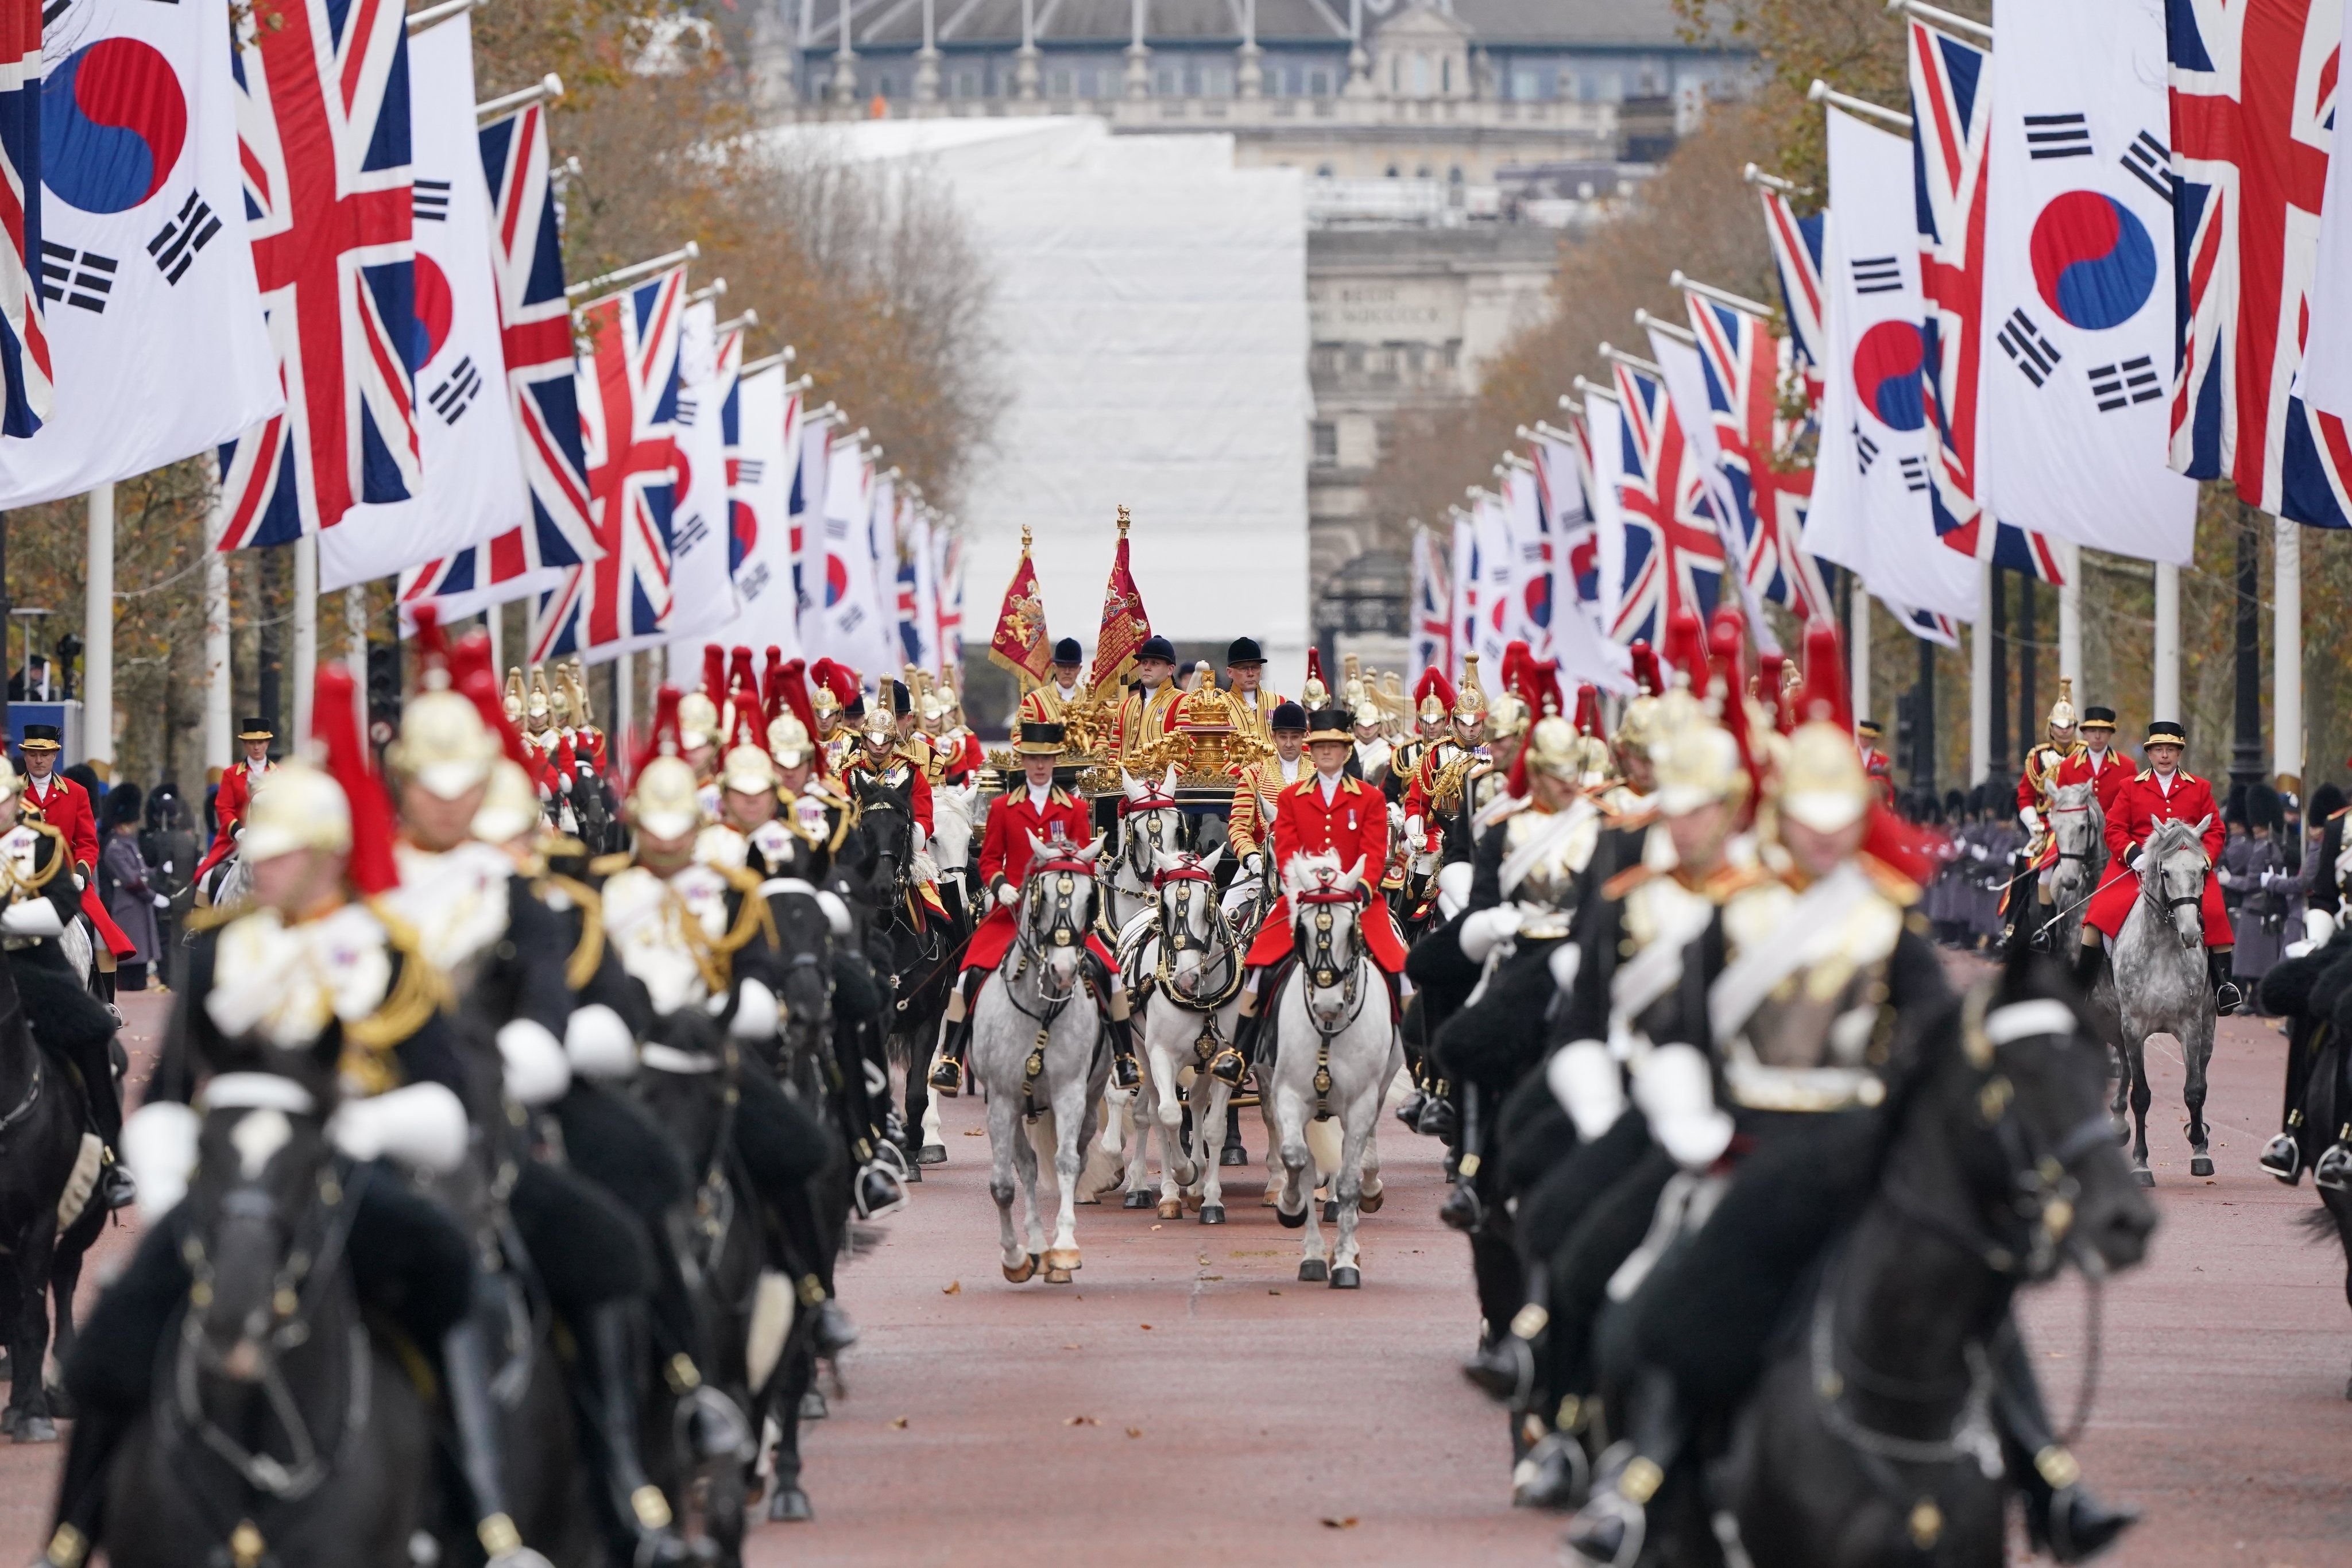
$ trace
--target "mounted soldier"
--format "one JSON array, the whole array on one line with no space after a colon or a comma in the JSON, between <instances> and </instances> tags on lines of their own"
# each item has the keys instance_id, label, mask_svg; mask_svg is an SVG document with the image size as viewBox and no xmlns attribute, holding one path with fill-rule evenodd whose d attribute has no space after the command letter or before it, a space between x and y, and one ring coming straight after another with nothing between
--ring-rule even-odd
<instances>
[{"instance_id":1,"label":"mounted soldier","mask_svg":"<svg viewBox=\"0 0 2352 1568\"><path fill-rule=\"evenodd\" d=\"M1304 755L1308 727L1307 712L1298 703L1286 701L1272 710L1267 721L1267 734L1276 756L1239 767L1228 825L1229 842L1238 861L1237 876L1255 880L1264 878L1281 795L1314 770Z\"/></svg>"},{"instance_id":2,"label":"mounted soldier","mask_svg":"<svg viewBox=\"0 0 2352 1568\"><path fill-rule=\"evenodd\" d=\"M275 735L266 718L248 716L240 724L237 737L243 758L224 771L213 802L216 827L214 841L195 867L194 879L198 890L209 903L214 887L207 878L235 852L255 787L273 766L268 751Z\"/></svg>"},{"instance_id":3,"label":"mounted soldier","mask_svg":"<svg viewBox=\"0 0 2352 1568\"><path fill-rule=\"evenodd\" d=\"M1478 681L1476 654L1465 655L1463 682L1453 703L1447 729L1429 743L1416 759L1403 796L1405 846L1414 853L1423 852L1432 834L1444 835L1445 820L1458 817L1470 773L1489 758L1486 748L1486 699ZM1442 844L1439 858L1466 859L1467 842Z\"/></svg>"},{"instance_id":4,"label":"mounted soldier","mask_svg":"<svg viewBox=\"0 0 2352 1568\"><path fill-rule=\"evenodd\" d=\"M1262 743L1271 744L1271 717L1288 699L1262 686L1265 658L1256 640L1242 636L1230 643L1226 657L1227 694L1238 721L1237 727Z\"/></svg>"},{"instance_id":5,"label":"mounted soldier","mask_svg":"<svg viewBox=\"0 0 2352 1568\"><path fill-rule=\"evenodd\" d=\"M2208 864L2199 897L2209 981L2218 1012L2227 1017L2245 1000L2231 976L2233 934L2217 873L2227 833L2209 783L2179 766L2188 743L2185 728L2171 719L2151 721L2142 750L2149 766L2117 788L2105 830L2111 860L2085 915L2076 977L2087 993L2106 963L2106 946L2117 936L2140 894L2138 857L2151 831L2160 821L2179 821L2200 825Z\"/></svg>"},{"instance_id":6,"label":"mounted soldier","mask_svg":"<svg viewBox=\"0 0 2352 1568\"><path fill-rule=\"evenodd\" d=\"M2032 888L2030 895L2021 883L2012 883L2007 900L2012 940L2028 939L2050 919L2053 910L2051 881L2060 850L2051 821L2056 792L2069 766L2085 748L2076 741L2078 715L2072 699L2072 678L2061 677L2058 696L2048 714L2045 739L2035 744L2026 754L2015 794L2015 816L2029 837L2018 875L2032 875Z\"/></svg>"}]
</instances>

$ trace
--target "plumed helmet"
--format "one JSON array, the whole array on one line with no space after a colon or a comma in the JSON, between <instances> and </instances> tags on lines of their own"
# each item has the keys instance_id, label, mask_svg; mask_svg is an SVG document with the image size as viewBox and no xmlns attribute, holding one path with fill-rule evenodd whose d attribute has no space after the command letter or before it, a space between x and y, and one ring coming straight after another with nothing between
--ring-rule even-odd
<instances>
[{"instance_id":1,"label":"plumed helmet","mask_svg":"<svg viewBox=\"0 0 2352 1568\"><path fill-rule=\"evenodd\" d=\"M688 751L697 750L716 745L720 728L720 716L716 702L701 690L682 695L679 705L678 720L680 742Z\"/></svg>"},{"instance_id":2,"label":"plumed helmet","mask_svg":"<svg viewBox=\"0 0 2352 1568\"><path fill-rule=\"evenodd\" d=\"M686 838L701 824L703 818L694 770L681 757L661 756L651 759L640 769L625 805L631 824L651 837L671 841Z\"/></svg>"},{"instance_id":3,"label":"plumed helmet","mask_svg":"<svg viewBox=\"0 0 2352 1568\"><path fill-rule=\"evenodd\" d=\"M1583 740L1568 718L1553 713L1536 721L1521 756L1528 771L1545 774L1572 783L1582 784L1586 759Z\"/></svg>"},{"instance_id":4,"label":"plumed helmet","mask_svg":"<svg viewBox=\"0 0 2352 1568\"><path fill-rule=\"evenodd\" d=\"M1307 673L1301 693L1301 703L1311 715L1328 706L1331 699L1330 690L1325 679L1319 649L1310 647L1307 651Z\"/></svg>"},{"instance_id":5,"label":"plumed helmet","mask_svg":"<svg viewBox=\"0 0 2352 1568\"><path fill-rule=\"evenodd\" d=\"M550 727L552 709L545 667L536 665L532 672L532 682L525 710L526 727L534 735L543 731Z\"/></svg>"},{"instance_id":6,"label":"plumed helmet","mask_svg":"<svg viewBox=\"0 0 2352 1568\"><path fill-rule=\"evenodd\" d=\"M529 774L515 762L502 758L492 768L488 789L470 826L474 837L488 844L505 844L533 831L545 822L537 791Z\"/></svg>"},{"instance_id":7,"label":"plumed helmet","mask_svg":"<svg viewBox=\"0 0 2352 1568\"><path fill-rule=\"evenodd\" d=\"M311 849L343 854L352 848L351 805L341 787L328 773L299 757L271 769L257 781L244 818L239 855L249 865L292 852Z\"/></svg>"},{"instance_id":8,"label":"plumed helmet","mask_svg":"<svg viewBox=\"0 0 2352 1568\"><path fill-rule=\"evenodd\" d=\"M502 707L509 723L520 727L522 723L526 711L526 701L523 672L520 666L509 667L502 704Z\"/></svg>"},{"instance_id":9,"label":"plumed helmet","mask_svg":"<svg viewBox=\"0 0 2352 1568\"><path fill-rule=\"evenodd\" d=\"M1789 738L1787 755L1780 770L1778 806L1780 815L1821 832L1838 832L1861 818L1872 803L1873 790L1850 732L1843 726L1817 719L1800 724Z\"/></svg>"},{"instance_id":10,"label":"plumed helmet","mask_svg":"<svg viewBox=\"0 0 2352 1568\"><path fill-rule=\"evenodd\" d=\"M875 707L865 715L859 726L859 735L867 747L886 748L896 742L896 727L892 716L878 702Z\"/></svg>"},{"instance_id":11,"label":"plumed helmet","mask_svg":"<svg viewBox=\"0 0 2352 1568\"><path fill-rule=\"evenodd\" d=\"M779 768L789 770L802 766L809 760L814 749L813 742L803 723L794 713L787 710L770 722L766 734L768 748Z\"/></svg>"},{"instance_id":12,"label":"plumed helmet","mask_svg":"<svg viewBox=\"0 0 2352 1568\"><path fill-rule=\"evenodd\" d=\"M1496 696L1486 716L1489 737L1496 741L1506 740L1522 734L1528 727L1531 714L1526 700L1507 691Z\"/></svg>"},{"instance_id":13,"label":"plumed helmet","mask_svg":"<svg viewBox=\"0 0 2352 1568\"><path fill-rule=\"evenodd\" d=\"M747 687L738 690L732 705L733 719L721 765L720 784L728 790L756 794L773 790L777 783L774 763L766 746L754 689Z\"/></svg>"},{"instance_id":14,"label":"plumed helmet","mask_svg":"<svg viewBox=\"0 0 2352 1568\"><path fill-rule=\"evenodd\" d=\"M1748 774L1733 735L1702 715L1662 735L1651 753L1657 781L1659 810L1666 816L1680 817L1718 801L1744 801L1749 788Z\"/></svg>"},{"instance_id":15,"label":"plumed helmet","mask_svg":"<svg viewBox=\"0 0 2352 1568\"><path fill-rule=\"evenodd\" d=\"M410 699L404 706L398 736L386 749L385 760L393 776L402 783L414 782L442 800L454 800L482 785L503 751L502 743L484 724L473 700L457 691L427 691Z\"/></svg>"},{"instance_id":16,"label":"plumed helmet","mask_svg":"<svg viewBox=\"0 0 2352 1568\"><path fill-rule=\"evenodd\" d=\"M1416 716L1422 721L1432 725L1442 724L1448 716L1454 703L1454 691L1442 671L1432 665L1423 671L1415 686L1414 695Z\"/></svg>"},{"instance_id":17,"label":"plumed helmet","mask_svg":"<svg viewBox=\"0 0 2352 1568\"><path fill-rule=\"evenodd\" d=\"M1486 695L1479 682L1478 657L1475 653L1464 656L1464 676L1453 706L1453 716L1457 721L1475 726L1485 717L1487 709Z\"/></svg>"},{"instance_id":18,"label":"plumed helmet","mask_svg":"<svg viewBox=\"0 0 2352 1568\"><path fill-rule=\"evenodd\" d=\"M2074 728L2077 724L2080 716L2073 699L2073 682L2071 677L2061 676L2058 685L2058 696L2048 712L2047 724L2050 728Z\"/></svg>"}]
</instances>

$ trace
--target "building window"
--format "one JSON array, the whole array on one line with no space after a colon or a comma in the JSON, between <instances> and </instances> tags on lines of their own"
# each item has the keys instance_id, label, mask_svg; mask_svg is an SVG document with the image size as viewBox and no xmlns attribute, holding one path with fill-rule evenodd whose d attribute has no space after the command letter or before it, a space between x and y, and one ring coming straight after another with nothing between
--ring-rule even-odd
<instances>
[{"instance_id":1,"label":"building window","mask_svg":"<svg viewBox=\"0 0 2352 1568\"><path fill-rule=\"evenodd\" d=\"M1208 62L1202 67L1200 94L1205 97L1232 97L1234 89L1234 68L1231 64L1223 62Z\"/></svg>"},{"instance_id":2,"label":"building window","mask_svg":"<svg viewBox=\"0 0 2352 1568\"><path fill-rule=\"evenodd\" d=\"M1307 90L1310 96L1319 98L1327 96L1330 93L1330 75L1325 70L1318 69L1309 72L1307 78Z\"/></svg>"},{"instance_id":3,"label":"building window","mask_svg":"<svg viewBox=\"0 0 2352 1568\"><path fill-rule=\"evenodd\" d=\"M1433 180L1434 176L1433 168L1429 165L1424 164L1418 167L1415 172L1415 178L1423 181Z\"/></svg>"},{"instance_id":4,"label":"building window","mask_svg":"<svg viewBox=\"0 0 2352 1568\"><path fill-rule=\"evenodd\" d=\"M1339 461L1339 439L1335 423L1318 421L1311 424L1313 463L1319 467L1335 467Z\"/></svg>"},{"instance_id":5,"label":"building window","mask_svg":"<svg viewBox=\"0 0 2352 1568\"><path fill-rule=\"evenodd\" d=\"M878 95L887 101L894 99L896 95L895 78L887 74L878 78L877 90Z\"/></svg>"},{"instance_id":6,"label":"building window","mask_svg":"<svg viewBox=\"0 0 2352 1568\"><path fill-rule=\"evenodd\" d=\"M1155 92L1158 96L1172 98L1181 96L1182 79L1181 68L1164 64L1156 70Z\"/></svg>"},{"instance_id":7,"label":"building window","mask_svg":"<svg viewBox=\"0 0 2352 1568\"><path fill-rule=\"evenodd\" d=\"M1390 89L1392 96L1401 95L1402 91L1402 57L1391 57Z\"/></svg>"},{"instance_id":8,"label":"building window","mask_svg":"<svg viewBox=\"0 0 2352 1568\"><path fill-rule=\"evenodd\" d=\"M1453 90L1452 75L1452 56L1448 56L1441 57L1440 68L1440 89L1443 93L1450 96Z\"/></svg>"},{"instance_id":9,"label":"building window","mask_svg":"<svg viewBox=\"0 0 2352 1568\"><path fill-rule=\"evenodd\" d=\"M1399 164L1391 163L1385 168L1384 176L1390 179L1396 179L1401 177L1401 170Z\"/></svg>"},{"instance_id":10,"label":"building window","mask_svg":"<svg viewBox=\"0 0 2352 1568\"><path fill-rule=\"evenodd\" d=\"M1335 175L1335 168L1333 164L1327 162L1318 165L1315 171L1316 177L1319 179L1332 179Z\"/></svg>"},{"instance_id":11,"label":"building window","mask_svg":"<svg viewBox=\"0 0 2352 1568\"><path fill-rule=\"evenodd\" d=\"M1450 184L1460 187L1465 182L1465 177L1464 169L1458 164L1449 168L1447 178Z\"/></svg>"},{"instance_id":12,"label":"building window","mask_svg":"<svg viewBox=\"0 0 2352 1568\"><path fill-rule=\"evenodd\" d=\"M1066 99L1071 95L1072 84L1072 73L1066 68L1057 68L1048 74L1047 89L1050 96L1058 99Z\"/></svg>"},{"instance_id":13,"label":"building window","mask_svg":"<svg viewBox=\"0 0 2352 1568\"><path fill-rule=\"evenodd\" d=\"M1428 97L1430 92L1430 61L1426 54L1415 54L1413 61L1413 92L1416 97Z\"/></svg>"},{"instance_id":14,"label":"building window","mask_svg":"<svg viewBox=\"0 0 2352 1568\"><path fill-rule=\"evenodd\" d=\"M954 78L954 96L961 99L970 99L981 96L980 74L971 70L959 70Z\"/></svg>"},{"instance_id":15,"label":"building window","mask_svg":"<svg viewBox=\"0 0 2352 1568\"><path fill-rule=\"evenodd\" d=\"M1365 347L1359 343L1349 343L1344 347L1344 370L1350 374L1361 374L1365 368Z\"/></svg>"},{"instance_id":16,"label":"building window","mask_svg":"<svg viewBox=\"0 0 2352 1568\"><path fill-rule=\"evenodd\" d=\"M1078 72L1078 92L1081 97L1091 99L1100 95L1100 76L1094 68L1086 68Z\"/></svg>"},{"instance_id":17,"label":"building window","mask_svg":"<svg viewBox=\"0 0 2352 1568\"><path fill-rule=\"evenodd\" d=\"M1535 101L1542 97L1540 77L1535 69L1520 68L1514 71L1511 79L1511 98L1522 101Z\"/></svg>"}]
</instances>

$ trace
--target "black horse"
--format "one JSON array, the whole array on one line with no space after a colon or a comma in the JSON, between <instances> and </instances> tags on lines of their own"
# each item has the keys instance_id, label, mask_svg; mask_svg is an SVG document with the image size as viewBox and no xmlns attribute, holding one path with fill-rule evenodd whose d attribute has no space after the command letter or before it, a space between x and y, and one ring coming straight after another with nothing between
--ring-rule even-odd
<instances>
[{"instance_id":1,"label":"black horse","mask_svg":"<svg viewBox=\"0 0 2352 1568\"><path fill-rule=\"evenodd\" d=\"M2092 1020L2058 969L2021 949L2002 974L1968 995L1938 1061L1898 1109L1874 1193L1793 1312L1763 1376L1735 1419L1712 1470L1713 1517L1685 1468L1654 1504L1656 1562L1721 1563L1734 1543L1757 1568L1916 1563L1997 1565L2005 1560L2001 1399L1991 1363L2021 1353L2009 1320L2016 1289L2050 1279L2069 1260L2095 1281L2140 1260L2156 1216L2114 1143L2105 1108L2105 1054Z\"/></svg>"},{"instance_id":2,"label":"black horse","mask_svg":"<svg viewBox=\"0 0 2352 1568\"><path fill-rule=\"evenodd\" d=\"M2352 934L2340 933L2325 946L2277 965L2262 981L2261 998L2264 1010L2286 1016L2289 1032L2289 1060L2284 1108L2287 1134L2295 1144L2295 1164L2290 1183L2311 1170L2322 1207L2305 1212L2300 1222L2315 1241L2336 1237L2347 1254L2347 1302L2352 1302L2352 1194L2322 1162L2352 1124ZM2346 1397L2352 1400L2352 1383L2347 1383Z\"/></svg>"},{"instance_id":3,"label":"black horse","mask_svg":"<svg viewBox=\"0 0 2352 1568\"><path fill-rule=\"evenodd\" d=\"M399 1347L373 1334L359 1308L345 1249L362 1182L398 1180L388 1172L332 1163L316 1115L268 1108L215 1110L204 1123L197 1177L178 1218L194 1279L163 1340L152 1409L126 1434L110 1476L106 1553L116 1568L179 1568L190 1563L344 1563L359 1568L408 1568L412 1537L429 1523L424 1510L433 1467L431 1424L417 1384L418 1347Z\"/></svg>"},{"instance_id":4,"label":"black horse","mask_svg":"<svg viewBox=\"0 0 2352 1568\"><path fill-rule=\"evenodd\" d=\"M940 919L923 903L913 875L913 817L909 789L893 788L867 778L856 780L861 826L872 851L868 894L872 916L866 943L875 973L883 985L882 1003L888 1038L887 1061L904 1068L905 1088L903 1141L919 1140L929 1099L929 1064L968 933Z\"/></svg>"},{"instance_id":5,"label":"black horse","mask_svg":"<svg viewBox=\"0 0 2352 1568\"><path fill-rule=\"evenodd\" d=\"M0 959L0 1248L7 1256L0 1273L0 1322L5 1322L12 1387L0 1428L16 1442L50 1442L57 1438L46 1368L50 1344L49 1297L56 1291L58 1354L61 1359L73 1343L72 1291L79 1281L81 1259L104 1222L91 1188L99 1169L95 1137L86 1134L88 1088L32 1038L14 960ZM77 1197L66 1205L70 1224L60 1225L60 1204L71 1187ZM70 987L61 968L57 985Z\"/></svg>"}]
</instances>

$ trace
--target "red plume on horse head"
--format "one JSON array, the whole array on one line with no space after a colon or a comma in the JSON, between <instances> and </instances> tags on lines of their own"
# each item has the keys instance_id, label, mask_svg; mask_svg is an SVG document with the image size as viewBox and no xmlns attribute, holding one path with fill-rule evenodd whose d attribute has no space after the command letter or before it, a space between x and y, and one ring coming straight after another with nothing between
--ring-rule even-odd
<instances>
[{"instance_id":1,"label":"red plume on horse head","mask_svg":"<svg viewBox=\"0 0 2352 1568\"><path fill-rule=\"evenodd\" d=\"M1807 625L1804 677L1796 706L1797 722L1827 722L1851 733L1853 728L1840 636L1834 622L1818 618Z\"/></svg>"},{"instance_id":2,"label":"red plume on horse head","mask_svg":"<svg viewBox=\"0 0 2352 1568\"><path fill-rule=\"evenodd\" d=\"M702 673L700 690L716 705L722 703L726 693L726 651L717 643L705 643L703 650Z\"/></svg>"},{"instance_id":3,"label":"red plume on horse head","mask_svg":"<svg viewBox=\"0 0 2352 1568\"><path fill-rule=\"evenodd\" d=\"M311 729L321 768L335 779L347 799L352 822L352 841L347 873L353 888L364 897L378 894L398 885L399 876L394 848L396 830L389 797L371 761L359 732L354 681L341 663L320 663L315 676Z\"/></svg>"},{"instance_id":4,"label":"red plume on horse head","mask_svg":"<svg viewBox=\"0 0 2352 1568\"><path fill-rule=\"evenodd\" d=\"M411 613L418 667L417 686L419 690L446 690L454 682L450 667L451 651L440 618L439 607L429 600L417 602Z\"/></svg>"},{"instance_id":5,"label":"red plume on horse head","mask_svg":"<svg viewBox=\"0 0 2352 1568\"><path fill-rule=\"evenodd\" d=\"M1647 640L1636 639L1629 646L1632 673L1639 695L1652 696L1661 695L1664 689L1657 653Z\"/></svg>"},{"instance_id":6,"label":"red plume on horse head","mask_svg":"<svg viewBox=\"0 0 2352 1568\"><path fill-rule=\"evenodd\" d=\"M1674 612L1668 620L1666 658L1673 674L1680 675L1695 692L1704 691L1706 674L1704 629L1696 613L1685 606Z\"/></svg>"}]
</instances>

